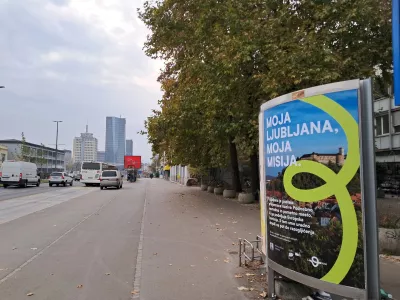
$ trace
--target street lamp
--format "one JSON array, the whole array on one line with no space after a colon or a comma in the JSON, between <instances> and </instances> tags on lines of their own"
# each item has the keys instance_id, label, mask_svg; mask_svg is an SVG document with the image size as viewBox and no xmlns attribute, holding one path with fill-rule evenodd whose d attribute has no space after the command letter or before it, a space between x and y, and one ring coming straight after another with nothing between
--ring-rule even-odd
<instances>
[{"instance_id":1,"label":"street lamp","mask_svg":"<svg viewBox=\"0 0 400 300\"><path fill-rule=\"evenodd\" d=\"M59 123L61 123L64 121L52 121L55 122L57 124L56 137L56 151L55 166L55 172L57 169L57 163L58 147L58 133Z\"/></svg>"}]
</instances>

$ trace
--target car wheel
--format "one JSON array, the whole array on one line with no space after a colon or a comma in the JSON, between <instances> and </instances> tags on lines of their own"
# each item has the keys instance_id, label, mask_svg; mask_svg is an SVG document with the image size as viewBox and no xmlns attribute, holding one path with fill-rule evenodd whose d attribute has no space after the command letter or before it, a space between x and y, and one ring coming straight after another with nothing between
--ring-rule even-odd
<instances>
[{"instance_id":1,"label":"car wheel","mask_svg":"<svg viewBox=\"0 0 400 300\"><path fill-rule=\"evenodd\" d=\"M25 181L24 183L20 185L20 187L25 188L27 187L27 182Z\"/></svg>"},{"instance_id":2,"label":"car wheel","mask_svg":"<svg viewBox=\"0 0 400 300\"><path fill-rule=\"evenodd\" d=\"M39 180L36 185L38 187L39 187L41 182L39 181L41 180Z\"/></svg>"},{"instance_id":3,"label":"car wheel","mask_svg":"<svg viewBox=\"0 0 400 300\"><path fill-rule=\"evenodd\" d=\"M51 183L49 183L49 186L52 187L54 185Z\"/></svg>"},{"instance_id":4,"label":"car wheel","mask_svg":"<svg viewBox=\"0 0 400 300\"><path fill-rule=\"evenodd\" d=\"M64 187L66 186L66 182L64 182L62 183Z\"/></svg>"},{"instance_id":5,"label":"car wheel","mask_svg":"<svg viewBox=\"0 0 400 300\"><path fill-rule=\"evenodd\" d=\"M100 188L102 191L104 187L101 186Z\"/></svg>"},{"instance_id":6,"label":"car wheel","mask_svg":"<svg viewBox=\"0 0 400 300\"><path fill-rule=\"evenodd\" d=\"M73 186L73 180L71 180L70 186Z\"/></svg>"},{"instance_id":7,"label":"car wheel","mask_svg":"<svg viewBox=\"0 0 400 300\"><path fill-rule=\"evenodd\" d=\"M9 185L3 184L3 188L7 188L8 186Z\"/></svg>"},{"instance_id":8,"label":"car wheel","mask_svg":"<svg viewBox=\"0 0 400 300\"><path fill-rule=\"evenodd\" d=\"M59 184L57 182L56 186L59 187Z\"/></svg>"}]
</instances>

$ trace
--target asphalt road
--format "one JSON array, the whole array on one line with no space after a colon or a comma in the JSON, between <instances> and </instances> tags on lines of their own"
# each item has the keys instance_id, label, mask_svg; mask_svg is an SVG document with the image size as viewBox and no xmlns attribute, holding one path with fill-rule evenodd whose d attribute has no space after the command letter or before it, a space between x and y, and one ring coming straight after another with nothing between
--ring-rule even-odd
<instances>
[{"instance_id":1,"label":"asphalt road","mask_svg":"<svg viewBox=\"0 0 400 300\"><path fill-rule=\"evenodd\" d=\"M0 201L16 198L32 195L44 193L48 191L50 187L49 187L48 183L42 183L39 187L33 186L29 186L26 188L17 187L11 186L7 188L0 187ZM53 190L56 189L60 189L64 187L57 187L55 186L50 188ZM78 182L74 182L74 185L79 186L84 186Z\"/></svg>"},{"instance_id":2,"label":"asphalt road","mask_svg":"<svg viewBox=\"0 0 400 300\"><path fill-rule=\"evenodd\" d=\"M97 188L74 187L58 188L43 188L44 193L0 201L0 218L6 219L0 226L0 300L18 300L26 298L31 292L34 299L130 299L133 288L133 282L143 209L145 186L145 181L134 186L125 182L124 188L120 190L110 189L101 191Z\"/></svg>"},{"instance_id":3,"label":"asphalt road","mask_svg":"<svg viewBox=\"0 0 400 300\"><path fill-rule=\"evenodd\" d=\"M189 189L158 179L142 179L135 183L125 182L122 190L80 187L40 188L44 192L0 201L0 300L36 299L45 300L130 300L134 299L157 300L197 299L202 300L246 300L246 294L236 288L244 283L235 278L234 274L240 271L237 266L237 234L249 235L247 223L241 220L238 225L231 225L223 230L215 227L218 221L228 223L243 209L232 202L217 202L213 199L205 201ZM250 224L258 224L257 220L249 219ZM223 215L222 208L223 203L227 209Z\"/></svg>"}]
</instances>

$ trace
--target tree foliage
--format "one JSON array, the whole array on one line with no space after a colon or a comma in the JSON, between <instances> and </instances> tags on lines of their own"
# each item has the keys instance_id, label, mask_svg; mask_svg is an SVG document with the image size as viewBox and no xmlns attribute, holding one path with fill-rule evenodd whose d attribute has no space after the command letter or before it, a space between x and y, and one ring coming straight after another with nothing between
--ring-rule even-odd
<instances>
[{"instance_id":1,"label":"tree foliage","mask_svg":"<svg viewBox=\"0 0 400 300\"><path fill-rule=\"evenodd\" d=\"M380 82L389 82L391 77L391 2L387 0L341 0L333 1L311 0L298 1L284 0L229 0L223 1L160 0L145 2L139 13L141 19L151 31L144 48L147 55L156 59L164 59L165 65L159 77L163 92L159 110L153 112L145 124L149 141L152 145L154 154L165 151L171 163L191 164L196 167L214 167L228 164L228 137L232 138L242 156L251 157L258 153L258 117L260 104L279 95L313 86L337 81L374 76L379 69Z\"/></svg>"},{"instance_id":2,"label":"tree foliage","mask_svg":"<svg viewBox=\"0 0 400 300\"><path fill-rule=\"evenodd\" d=\"M21 135L21 144L19 147L19 152L16 156L16 160L30 162L31 156L31 148L27 145L26 138L24 134L24 132L22 132Z\"/></svg>"}]
</instances>

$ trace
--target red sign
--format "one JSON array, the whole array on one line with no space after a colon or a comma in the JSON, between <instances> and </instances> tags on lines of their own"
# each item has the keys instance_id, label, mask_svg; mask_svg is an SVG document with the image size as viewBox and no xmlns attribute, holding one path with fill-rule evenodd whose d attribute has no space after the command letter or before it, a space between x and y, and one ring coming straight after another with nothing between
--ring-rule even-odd
<instances>
[{"instance_id":1,"label":"red sign","mask_svg":"<svg viewBox=\"0 0 400 300\"><path fill-rule=\"evenodd\" d=\"M125 156L124 159L124 168L127 169L140 169L141 167L141 156Z\"/></svg>"}]
</instances>

